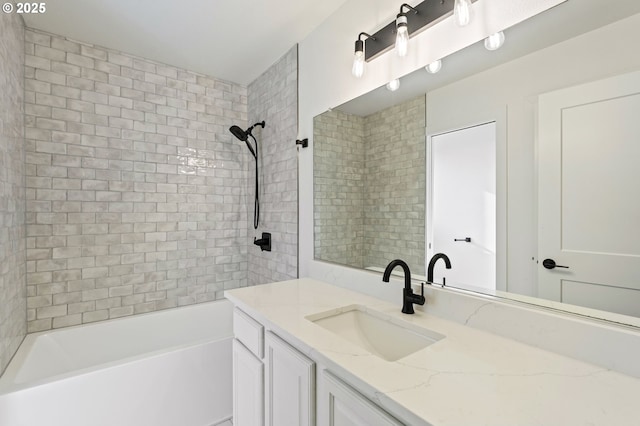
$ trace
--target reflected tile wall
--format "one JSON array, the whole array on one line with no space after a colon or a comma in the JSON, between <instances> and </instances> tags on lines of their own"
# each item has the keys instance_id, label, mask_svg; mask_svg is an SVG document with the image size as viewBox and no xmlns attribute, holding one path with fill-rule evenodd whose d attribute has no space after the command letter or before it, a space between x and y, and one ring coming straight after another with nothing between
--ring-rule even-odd
<instances>
[{"instance_id":1,"label":"reflected tile wall","mask_svg":"<svg viewBox=\"0 0 640 426\"><path fill-rule=\"evenodd\" d=\"M343 264L359 268L364 268L364 195L365 159L364 118L336 110L332 110L314 117L314 255L316 259Z\"/></svg>"},{"instance_id":2,"label":"reflected tile wall","mask_svg":"<svg viewBox=\"0 0 640 426\"><path fill-rule=\"evenodd\" d=\"M90 322L212 300L222 297L223 290L247 284L247 176L244 146L232 139L228 126L247 124L247 87L115 51L32 30L26 30L25 104L26 122L28 328L30 332Z\"/></svg>"},{"instance_id":3,"label":"reflected tile wall","mask_svg":"<svg viewBox=\"0 0 640 426\"><path fill-rule=\"evenodd\" d=\"M426 102L424 95L365 117L364 134L367 147L365 157L366 169L364 203L364 227L365 267L372 266L384 267L392 260L400 258L406 261L414 274L425 275L425 267L426 147Z\"/></svg>"},{"instance_id":4,"label":"reflected tile wall","mask_svg":"<svg viewBox=\"0 0 640 426\"><path fill-rule=\"evenodd\" d=\"M23 101L24 83L24 26L20 15L1 13L0 18L0 374L2 373L26 334L25 226L24 115Z\"/></svg>"},{"instance_id":5,"label":"reflected tile wall","mask_svg":"<svg viewBox=\"0 0 640 426\"><path fill-rule=\"evenodd\" d=\"M421 96L364 117L358 116L335 110L326 112L314 118L314 257L318 259L360 268L374 267L383 268L396 257L405 260L415 274L425 275L425 155L426 151L425 116L425 97Z\"/></svg>"}]
</instances>

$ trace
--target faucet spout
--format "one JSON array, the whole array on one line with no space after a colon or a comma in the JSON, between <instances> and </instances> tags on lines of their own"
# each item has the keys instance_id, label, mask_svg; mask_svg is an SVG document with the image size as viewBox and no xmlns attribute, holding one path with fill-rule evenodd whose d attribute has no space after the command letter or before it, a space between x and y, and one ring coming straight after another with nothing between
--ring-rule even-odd
<instances>
[{"instance_id":1,"label":"faucet spout","mask_svg":"<svg viewBox=\"0 0 640 426\"><path fill-rule=\"evenodd\" d=\"M383 282L389 282L390 277L391 273L395 268L399 266L403 269L405 281L405 289L411 289L411 275L409 267L403 260L397 259L390 262L387 266L384 272L383 277Z\"/></svg>"},{"instance_id":2,"label":"faucet spout","mask_svg":"<svg viewBox=\"0 0 640 426\"><path fill-rule=\"evenodd\" d=\"M406 314L415 314L413 304L424 305L425 301L424 294L424 284L422 284L422 290L420 295L414 294L411 285L411 274L408 265L404 261L397 259L389 263L385 269L383 276L383 282L389 282L390 276L393 269L399 266L403 269L405 281L405 284L403 292L403 305L402 312Z\"/></svg>"},{"instance_id":3,"label":"faucet spout","mask_svg":"<svg viewBox=\"0 0 640 426\"><path fill-rule=\"evenodd\" d=\"M446 269L451 269L451 264L450 260L446 254L442 253L436 253L431 259L428 266L427 277L427 282L432 285L433 281L433 274L435 265L440 258L445 262Z\"/></svg>"}]
</instances>

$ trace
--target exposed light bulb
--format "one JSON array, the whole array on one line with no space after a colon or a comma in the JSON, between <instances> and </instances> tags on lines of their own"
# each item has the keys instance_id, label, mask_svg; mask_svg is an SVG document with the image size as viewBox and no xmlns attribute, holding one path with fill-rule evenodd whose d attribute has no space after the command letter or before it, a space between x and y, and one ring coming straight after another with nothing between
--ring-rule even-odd
<instances>
[{"instance_id":1,"label":"exposed light bulb","mask_svg":"<svg viewBox=\"0 0 640 426\"><path fill-rule=\"evenodd\" d=\"M386 84L386 88L391 91L397 91L400 86L400 81L399 79L395 79Z\"/></svg>"},{"instance_id":2,"label":"exposed light bulb","mask_svg":"<svg viewBox=\"0 0 640 426\"><path fill-rule=\"evenodd\" d=\"M407 24L407 16L401 13L397 15L396 24L396 28L397 32L396 35L395 48L398 56L403 57L407 55L408 50L409 36Z\"/></svg>"},{"instance_id":3,"label":"exposed light bulb","mask_svg":"<svg viewBox=\"0 0 640 426\"><path fill-rule=\"evenodd\" d=\"M441 70L442 66L442 62L441 60L437 60L427 65L425 68L426 71L431 74L435 74Z\"/></svg>"},{"instance_id":4,"label":"exposed light bulb","mask_svg":"<svg viewBox=\"0 0 640 426\"><path fill-rule=\"evenodd\" d=\"M470 23L472 15L471 0L455 0L454 9L454 19L457 25L462 27L467 25Z\"/></svg>"},{"instance_id":5,"label":"exposed light bulb","mask_svg":"<svg viewBox=\"0 0 640 426\"><path fill-rule=\"evenodd\" d=\"M485 39L484 44L486 49L491 51L496 50L503 46L505 39L505 34L501 31L491 35Z\"/></svg>"},{"instance_id":6,"label":"exposed light bulb","mask_svg":"<svg viewBox=\"0 0 640 426\"><path fill-rule=\"evenodd\" d=\"M364 56L364 52L362 51L356 51L354 57L353 65L352 70L352 74L357 78L359 78L363 76L364 72L364 67L365 63Z\"/></svg>"},{"instance_id":7,"label":"exposed light bulb","mask_svg":"<svg viewBox=\"0 0 640 426\"><path fill-rule=\"evenodd\" d=\"M364 33L359 35L359 36L355 43L354 55L354 59L352 69L352 73L356 78L360 78L364 73L365 60L364 49L364 41L360 39Z\"/></svg>"}]
</instances>

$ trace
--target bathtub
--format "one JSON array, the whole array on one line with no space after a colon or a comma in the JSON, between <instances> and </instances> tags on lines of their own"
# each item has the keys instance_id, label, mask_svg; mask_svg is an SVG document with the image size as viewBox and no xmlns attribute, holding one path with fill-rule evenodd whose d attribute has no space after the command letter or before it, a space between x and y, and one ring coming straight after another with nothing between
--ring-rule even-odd
<instances>
[{"instance_id":1,"label":"bathtub","mask_svg":"<svg viewBox=\"0 0 640 426\"><path fill-rule=\"evenodd\" d=\"M232 304L225 299L181 308L28 335L0 379L0 426L127 426L206 426L226 424L232 413Z\"/></svg>"}]
</instances>

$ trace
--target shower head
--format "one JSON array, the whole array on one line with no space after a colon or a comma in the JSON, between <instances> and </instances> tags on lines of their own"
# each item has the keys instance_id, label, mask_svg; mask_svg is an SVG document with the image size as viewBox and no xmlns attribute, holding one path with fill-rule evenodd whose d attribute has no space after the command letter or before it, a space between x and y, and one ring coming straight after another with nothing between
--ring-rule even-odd
<instances>
[{"instance_id":1,"label":"shower head","mask_svg":"<svg viewBox=\"0 0 640 426\"><path fill-rule=\"evenodd\" d=\"M246 131L242 130L239 126L235 125L231 126L229 130L235 137L241 141L245 142L248 148L254 157L257 158L256 152L251 146L248 141L248 137L250 136L255 139L251 133L254 127L258 126L265 127L265 121L261 121L249 127Z\"/></svg>"},{"instance_id":2,"label":"shower head","mask_svg":"<svg viewBox=\"0 0 640 426\"><path fill-rule=\"evenodd\" d=\"M233 125L229 129L233 135L241 141L242 141L246 142L248 138L248 133L242 130L239 126L235 125Z\"/></svg>"},{"instance_id":3,"label":"shower head","mask_svg":"<svg viewBox=\"0 0 640 426\"><path fill-rule=\"evenodd\" d=\"M259 196L259 173L258 145L256 138L251 133L254 127L258 126L265 127L265 121L261 121L249 127L246 131L241 129L238 125L232 125L229 129L234 136L241 141L244 141L255 160L255 182L254 205L254 229L257 229L259 224L259 213L260 209ZM254 140L255 150L251 145L248 140L249 136Z\"/></svg>"}]
</instances>

